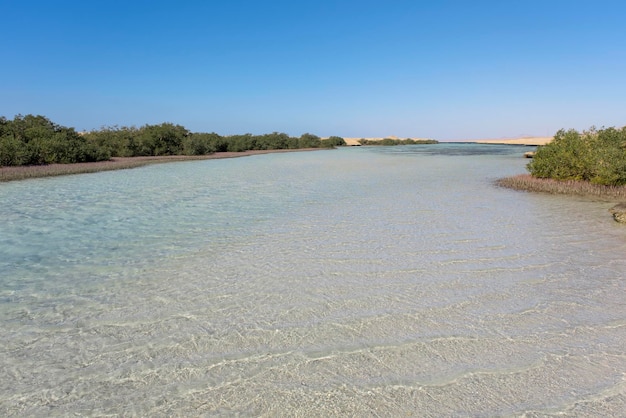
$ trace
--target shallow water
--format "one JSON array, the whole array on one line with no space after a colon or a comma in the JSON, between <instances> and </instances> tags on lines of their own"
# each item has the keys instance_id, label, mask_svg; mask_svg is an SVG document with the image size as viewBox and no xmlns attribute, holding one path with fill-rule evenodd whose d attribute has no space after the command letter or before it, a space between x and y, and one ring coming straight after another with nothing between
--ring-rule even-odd
<instances>
[{"instance_id":1,"label":"shallow water","mask_svg":"<svg viewBox=\"0 0 626 418\"><path fill-rule=\"evenodd\" d=\"M137 169L0 184L0 416L96 415L445 416L619 416L626 410L626 260L626 229L611 220L607 203L511 191L493 186L495 178L524 172L523 147L484 145L442 144L422 146L370 147L155 165Z\"/></svg>"}]
</instances>

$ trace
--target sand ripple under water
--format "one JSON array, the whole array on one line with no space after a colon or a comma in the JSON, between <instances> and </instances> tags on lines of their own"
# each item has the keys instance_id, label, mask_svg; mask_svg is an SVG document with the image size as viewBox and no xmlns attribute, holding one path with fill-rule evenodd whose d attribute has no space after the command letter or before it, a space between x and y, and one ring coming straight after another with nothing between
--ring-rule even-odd
<instances>
[{"instance_id":1,"label":"sand ripple under water","mask_svg":"<svg viewBox=\"0 0 626 418\"><path fill-rule=\"evenodd\" d=\"M626 284L626 229L611 220L607 203L515 192L493 186L495 178L524 171L523 148L476 145L430 145L426 147L365 148L263 156L243 159L173 163L132 170L0 184L0 416L100 415L183 416L206 415L289 416L621 416L626 409Z\"/></svg>"}]
</instances>

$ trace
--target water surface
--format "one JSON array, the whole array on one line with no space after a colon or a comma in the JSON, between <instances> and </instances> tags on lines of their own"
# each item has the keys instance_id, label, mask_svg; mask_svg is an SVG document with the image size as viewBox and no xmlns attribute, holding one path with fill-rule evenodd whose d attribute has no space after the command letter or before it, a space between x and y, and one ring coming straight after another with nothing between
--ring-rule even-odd
<instances>
[{"instance_id":1,"label":"water surface","mask_svg":"<svg viewBox=\"0 0 626 418\"><path fill-rule=\"evenodd\" d=\"M618 416L626 409L626 325L625 282L626 229L611 220L607 203L511 191L493 186L495 178L524 172L523 147L456 144L370 147L155 165L137 169L0 184L0 414L4 416L93 415L134 415L465 416Z\"/></svg>"}]
</instances>

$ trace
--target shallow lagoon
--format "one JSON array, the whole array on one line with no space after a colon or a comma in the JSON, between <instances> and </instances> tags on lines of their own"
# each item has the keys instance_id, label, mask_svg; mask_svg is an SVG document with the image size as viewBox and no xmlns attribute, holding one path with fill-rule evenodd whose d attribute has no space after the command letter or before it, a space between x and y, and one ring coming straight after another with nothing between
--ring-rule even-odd
<instances>
[{"instance_id":1,"label":"shallow lagoon","mask_svg":"<svg viewBox=\"0 0 626 418\"><path fill-rule=\"evenodd\" d=\"M626 283L626 228L613 222L606 203L507 190L492 185L495 178L524 172L523 147L488 145L442 144L394 147L369 147L157 165L128 170L0 184L0 415L257 415L306 416L333 415L430 416L453 415L618 415L626 409Z\"/></svg>"}]
</instances>

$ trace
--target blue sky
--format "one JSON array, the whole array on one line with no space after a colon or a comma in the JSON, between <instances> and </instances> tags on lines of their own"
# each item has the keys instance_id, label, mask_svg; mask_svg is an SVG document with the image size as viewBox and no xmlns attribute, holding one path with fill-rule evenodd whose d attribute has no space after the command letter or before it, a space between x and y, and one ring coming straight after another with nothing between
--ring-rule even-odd
<instances>
[{"instance_id":1,"label":"blue sky","mask_svg":"<svg viewBox=\"0 0 626 418\"><path fill-rule=\"evenodd\" d=\"M41 114L62 125L85 131L113 125L126 126L168 122L180 124L191 130L224 134L282 132L294 135L310 132L321 136L366 137L370 136L431 137L439 140L552 135L559 129L626 125L626 2L561 0L439 1L370 0L262 1L231 0L211 1L108 0L54 1L0 0L2 59L0 66L0 115L10 118L17 114Z\"/></svg>"}]
</instances>

